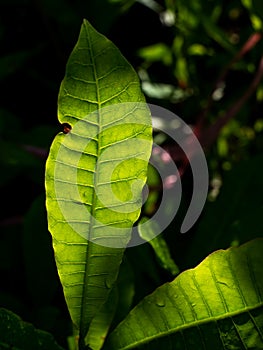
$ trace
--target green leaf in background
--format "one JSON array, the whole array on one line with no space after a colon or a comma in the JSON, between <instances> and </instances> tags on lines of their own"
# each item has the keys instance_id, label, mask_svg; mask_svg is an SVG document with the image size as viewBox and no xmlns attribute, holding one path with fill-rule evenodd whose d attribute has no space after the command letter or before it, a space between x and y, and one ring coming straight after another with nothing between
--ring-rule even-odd
<instances>
[{"instance_id":1,"label":"green leaf in background","mask_svg":"<svg viewBox=\"0 0 263 350\"><path fill-rule=\"evenodd\" d=\"M80 348L84 348L84 340L93 319L105 302L116 280L124 249L131 236L131 227L139 217L141 205L141 192L146 180L147 164L150 156L152 143L150 114L142 93L137 74L112 42L96 31L88 21L84 20L78 41L68 60L65 77L61 85L58 102L58 118L61 123L68 123L67 130L71 129L67 135L61 133L57 135L51 147L46 166L46 199L49 229L52 235L57 267L71 317L80 334ZM105 336L105 324L101 331Z\"/></svg>"},{"instance_id":2,"label":"green leaf in background","mask_svg":"<svg viewBox=\"0 0 263 350\"><path fill-rule=\"evenodd\" d=\"M118 300L118 293L116 285L111 291L107 300L100 310L93 319L87 335L85 338L85 343L93 350L100 350L103 345L110 327L112 321L115 314Z\"/></svg>"},{"instance_id":3,"label":"green leaf in background","mask_svg":"<svg viewBox=\"0 0 263 350\"><path fill-rule=\"evenodd\" d=\"M220 250L213 253L194 269L187 270L177 277L173 282L164 284L135 307L126 318L112 333L109 338L108 348L116 350L133 349L165 349L169 350L208 349L223 350L230 349L263 349L263 338L262 334L263 320L263 276L262 272L263 256L263 238L249 242L237 248L233 247L227 250Z\"/></svg>"},{"instance_id":4,"label":"green leaf in background","mask_svg":"<svg viewBox=\"0 0 263 350\"><path fill-rule=\"evenodd\" d=\"M156 232L160 232L158 225L158 223L152 220L150 221L144 216L140 221L138 227L138 231L141 238L148 242L152 247L155 253L159 263L161 267L168 271L171 275L175 276L179 273L179 269L172 258L170 253L169 248L164 238L160 235L156 235ZM140 225L148 221L147 227L146 225Z\"/></svg>"},{"instance_id":5,"label":"green leaf in background","mask_svg":"<svg viewBox=\"0 0 263 350\"><path fill-rule=\"evenodd\" d=\"M262 30L263 9L262 5L262 1L258 0L242 0L242 5L248 9L250 13L250 17L252 25L256 31L258 31Z\"/></svg>"},{"instance_id":6,"label":"green leaf in background","mask_svg":"<svg viewBox=\"0 0 263 350\"><path fill-rule=\"evenodd\" d=\"M118 292L118 303L116 313L114 317L115 326L121 322L127 315L132 308L133 301L135 294L135 272L132 265L129 261L125 255L119 271L117 284ZM111 326L114 327L114 325Z\"/></svg>"},{"instance_id":7,"label":"green leaf in background","mask_svg":"<svg viewBox=\"0 0 263 350\"><path fill-rule=\"evenodd\" d=\"M64 350L55 341L52 335L48 333L34 328L32 324L22 321L20 317L8 310L0 308L0 349L32 350Z\"/></svg>"}]
</instances>

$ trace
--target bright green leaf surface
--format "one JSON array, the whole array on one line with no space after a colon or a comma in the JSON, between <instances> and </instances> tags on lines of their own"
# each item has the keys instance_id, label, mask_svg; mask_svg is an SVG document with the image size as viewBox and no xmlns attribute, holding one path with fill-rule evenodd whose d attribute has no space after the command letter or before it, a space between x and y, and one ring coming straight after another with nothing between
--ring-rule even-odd
<instances>
[{"instance_id":1,"label":"bright green leaf surface","mask_svg":"<svg viewBox=\"0 0 263 350\"><path fill-rule=\"evenodd\" d=\"M68 61L65 77L61 85L58 103L59 122L71 125L70 133L57 135L51 147L46 167L46 186L48 219L49 229L52 235L56 261L66 300L73 321L80 333L80 343L82 342L94 317L105 302L116 280L124 249L130 238L132 225L139 217L141 205L141 192L146 180L147 164L151 151L152 138L151 133L151 118L142 93L136 73L112 42L100 34L85 20L82 26L79 39Z\"/></svg>"},{"instance_id":2,"label":"bright green leaf surface","mask_svg":"<svg viewBox=\"0 0 263 350\"><path fill-rule=\"evenodd\" d=\"M87 335L85 339L85 343L89 345L92 350L100 350L103 345L113 318L116 311L117 304L118 300L118 293L116 285L112 290L107 300L103 306L93 319Z\"/></svg>"},{"instance_id":3,"label":"bright green leaf surface","mask_svg":"<svg viewBox=\"0 0 263 350\"><path fill-rule=\"evenodd\" d=\"M48 333L34 328L32 324L22 321L20 317L8 310L1 308L0 311L0 349L32 350L63 350L55 341L52 335Z\"/></svg>"},{"instance_id":4,"label":"bright green leaf surface","mask_svg":"<svg viewBox=\"0 0 263 350\"><path fill-rule=\"evenodd\" d=\"M216 251L205 259L202 263L195 268L185 271L172 282L164 284L135 307L121 324L114 330L109 339L109 349L162 349L171 350L205 349L209 350L236 349L263 349L263 276L262 272L263 258L263 239L257 239L237 248Z\"/></svg>"}]
</instances>

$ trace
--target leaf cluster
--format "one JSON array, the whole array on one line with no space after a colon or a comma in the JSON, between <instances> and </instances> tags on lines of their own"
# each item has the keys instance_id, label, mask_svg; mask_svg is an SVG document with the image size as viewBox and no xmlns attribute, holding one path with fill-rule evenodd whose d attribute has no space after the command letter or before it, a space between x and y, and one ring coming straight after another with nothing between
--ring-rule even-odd
<instances>
[{"instance_id":1,"label":"leaf cluster","mask_svg":"<svg viewBox=\"0 0 263 350\"><path fill-rule=\"evenodd\" d=\"M11 0L2 2L0 34L1 38L0 79L1 88L0 133L2 169L0 179L2 197L0 251L1 288L0 292L1 320L0 344L3 349L13 346L20 349L64 348L73 350L77 343L57 271L47 225L44 195L44 166L53 137L62 130L55 117L57 94L68 56L77 37L83 16L88 18L95 27L113 41L135 69L141 81L142 90L147 101L169 108L194 127L206 152L210 175L210 191L203 213L196 225L184 236L178 232L191 196L191 174L179 158L178 166L182 172L184 194L180 208L175 219L159 239L148 245L131 248L125 252L116 284L102 313L111 323L105 349L138 348L148 349L171 348L177 343L178 349L209 348L210 344L220 349L241 348L262 348L262 278L258 269L262 264L262 242L258 240L240 248L212 253L217 250L238 246L262 235L261 215L263 208L262 163L262 141L263 123L262 114L263 86L261 82L262 66L262 5L260 0L209 1L201 3L194 1L132 1L104 0L88 2ZM147 180L151 190L142 214L150 217L155 212L160 198L160 178L150 169ZM105 341L98 341L97 329L107 329L109 322L104 326L98 318L91 326L91 334L86 340L86 347L99 348ZM176 159L176 148L169 139L156 132L155 140L169 149L171 156ZM203 297L208 287L213 296L225 295L220 300ZM180 329L179 319L188 325ZM130 324L136 332L130 336ZM218 263L224 270L214 270ZM22 317L25 323L6 308ZM174 308L180 316L174 318ZM10 325L14 331L6 332ZM183 312L179 306L186 304ZM178 294L180 301L173 301ZM10 345L10 339L18 341ZM180 270L180 276L173 280ZM54 338L45 332L53 333Z\"/></svg>"}]
</instances>

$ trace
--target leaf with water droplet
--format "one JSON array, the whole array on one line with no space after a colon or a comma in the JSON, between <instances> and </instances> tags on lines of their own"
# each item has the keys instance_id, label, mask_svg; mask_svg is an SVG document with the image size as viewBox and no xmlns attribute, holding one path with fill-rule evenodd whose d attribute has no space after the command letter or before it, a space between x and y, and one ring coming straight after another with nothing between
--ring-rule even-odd
<instances>
[{"instance_id":1,"label":"leaf with water droplet","mask_svg":"<svg viewBox=\"0 0 263 350\"><path fill-rule=\"evenodd\" d=\"M159 299L156 301L156 305L159 307L164 307L165 305L165 301L161 299Z\"/></svg>"},{"instance_id":2,"label":"leaf with water droplet","mask_svg":"<svg viewBox=\"0 0 263 350\"><path fill-rule=\"evenodd\" d=\"M263 239L257 239L237 248L216 251L210 255L200 264L196 268L185 271L170 283L166 283L140 302L116 328L109 336L106 349L122 350L127 349L219 349L263 349L262 331L263 327L263 276L262 272L263 260Z\"/></svg>"}]
</instances>

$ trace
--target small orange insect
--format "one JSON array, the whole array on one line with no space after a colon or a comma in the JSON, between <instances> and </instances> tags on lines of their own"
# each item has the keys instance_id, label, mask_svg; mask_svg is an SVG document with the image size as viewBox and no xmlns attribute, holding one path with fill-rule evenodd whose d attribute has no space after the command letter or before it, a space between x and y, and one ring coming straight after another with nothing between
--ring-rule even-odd
<instances>
[{"instance_id":1,"label":"small orange insect","mask_svg":"<svg viewBox=\"0 0 263 350\"><path fill-rule=\"evenodd\" d=\"M68 134L70 132L71 128L71 127L68 123L64 123L62 124L63 128L63 132L64 134Z\"/></svg>"}]
</instances>

